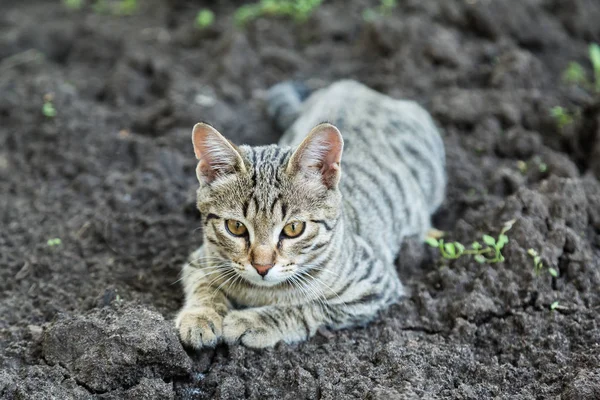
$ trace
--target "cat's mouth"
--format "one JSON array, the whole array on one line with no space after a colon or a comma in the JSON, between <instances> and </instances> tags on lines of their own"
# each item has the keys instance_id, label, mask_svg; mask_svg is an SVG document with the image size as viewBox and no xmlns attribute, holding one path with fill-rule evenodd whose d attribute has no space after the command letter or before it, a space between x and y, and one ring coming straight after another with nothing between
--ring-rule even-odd
<instances>
[{"instance_id":1,"label":"cat's mouth","mask_svg":"<svg viewBox=\"0 0 600 400\"><path fill-rule=\"evenodd\" d=\"M243 269L238 269L237 271L247 282L260 287L273 287L281 284L293 278L294 273L288 265L284 266L279 264L276 264L266 270L263 268L256 268L248 263Z\"/></svg>"}]
</instances>

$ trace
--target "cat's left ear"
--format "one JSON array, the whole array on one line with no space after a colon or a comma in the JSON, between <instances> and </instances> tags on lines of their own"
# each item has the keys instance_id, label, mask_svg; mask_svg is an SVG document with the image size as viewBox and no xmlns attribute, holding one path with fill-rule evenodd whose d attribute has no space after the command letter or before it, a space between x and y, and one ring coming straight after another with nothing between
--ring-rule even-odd
<instances>
[{"instance_id":1,"label":"cat's left ear","mask_svg":"<svg viewBox=\"0 0 600 400\"><path fill-rule=\"evenodd\" d=\"M193 127L192 139L196 158L199 160L196 171L198 179L201 184L210 184L219 177L238 172L245 172L245 166L242 158L236 147L214 128L208 124L204 123L198 123Z\"/></svg>"},{"instance_id":2,"label":"cat's left ear","mask_svg":"<svg viewBox=\"0 0 600 400\"><path fill-rule=\"evenodd\" d=\"M341 173L340 165L343 148L343 141L341 133L334 125L327 123L322 123L313 128L307 136L294 152L287 165L287 172L291 174L302 173L308 176L320 176L323 184L329 189L336 187L339 181Z\"/></svg>"}]
</instances>

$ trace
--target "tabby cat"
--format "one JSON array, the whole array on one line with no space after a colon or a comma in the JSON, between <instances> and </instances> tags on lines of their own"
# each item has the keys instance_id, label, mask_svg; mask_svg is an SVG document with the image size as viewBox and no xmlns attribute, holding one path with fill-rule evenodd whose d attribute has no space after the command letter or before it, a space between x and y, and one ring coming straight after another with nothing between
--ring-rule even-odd
<instances>
[{"instance_id":1,"label":"tabby cat","mask_svg":"<svg viewBox=\"0 0 600 400\"><path fill-rule=\"evenodd\" d=\"M414 102L394 100L353 81L340 81L314 93L304 102L296 86L287 82L276 86L269 91L268 111L279 125L290 125L279 144L259 147L235 146L208 124L200 123L193 128L193 144L198 163L196 171L200 186L197 192L197 204L202 216L204 243L192 256L183 269L185 304L175 321L183 343L195 348L212 347L221 341L259 348L272 346L281 341L291 343L309 339L321 327L337 329L364 324L403 295L403 287L395 271L394 260L406 235L424 237L430 228L430 215L442 202L445 186L445 158L442 140L429 114Z\"/></svg>"}]
</instances>

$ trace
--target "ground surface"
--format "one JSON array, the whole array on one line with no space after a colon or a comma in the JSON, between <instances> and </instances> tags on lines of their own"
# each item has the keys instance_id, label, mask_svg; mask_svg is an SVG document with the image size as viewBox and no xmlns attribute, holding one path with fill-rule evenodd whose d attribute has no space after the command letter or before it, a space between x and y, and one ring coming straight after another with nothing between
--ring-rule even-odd
<instances>
[{"instance_id":1,"label":"ground surface","mask_svg":"<svg viewBox=\"0 0 600 400\"><path fill-rule=\"evenodd\" d=\"M600 3L592 0L435 1L403 0L391 16L368 25L360 15L369 2L328 1L302 26L283 19L263 19L249 25L245 31L232 28L231 16L237 5L229 2L144 1L135 16L122 17L67 10L58 1L2 1L0 19L0 397L9 399L166 398L268 399L531 398L600 399L600 106L586 90L561 83L560 74L571 59L586 64L587 42L600 42ZM503 264L481 265L469 259L440 264L439 255L419 243L408 242L398 260L398 270L412 294L367 328L318 336L306 343L263 351L223 347L188 356L179 343L170 322L182 301L177 272L188 253L200 244L199 216L194 207L195 164L190 141L191 126L199 120L209 121L237 143L263 144L276 141L279 134L264 117L263 90L279 81L295 77L319 86L350 76L392 96L415 99L430 110L444 131L450 183L447 199L435 222L450 238L468 243L486 233L497 233L504 221L515 219ZM560 131L547 111L556 105L582 110L578 123ZM192 20L200 7L210 7L216 12L217 25L203 32L195 31ZM559 270L560 277L534 273L529 247L541 252L545 264ZM54 119L42 115L43 97L51 92L56 113ZM47 240L60 237L62 244L49 247ZM552 313L548 307L557 300L560 306Z\"/></svg>"}]
</instances>

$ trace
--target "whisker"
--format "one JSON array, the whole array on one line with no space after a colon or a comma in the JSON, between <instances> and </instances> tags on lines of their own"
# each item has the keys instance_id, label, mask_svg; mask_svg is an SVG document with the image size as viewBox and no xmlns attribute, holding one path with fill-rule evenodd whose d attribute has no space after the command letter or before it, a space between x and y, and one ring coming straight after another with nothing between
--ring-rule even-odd
<instances>
[{"instance_id":1,"label":"whisker","mask_svg":"<svg viewBox=\"0 0 600 400\"><path fill-rule=\"evenodd\" d=\"M340 297L338 293L320 279L317 277L310 275L306 275L312 277L314 281L320 284L325 286L328 289L341 301L344 306L345 304L344 300Z\"/></svg>"},{"instance_id":2,"label":"whisker","mask_svg":"<svg viewBox=\"0 0 600 400\"><path fill-rule=\"evenodd\" d=\"M229 270L227 271L221 275L218 275L211 280L208 284L207 286L212 287L213 283L217 282L220 278L222 278L224 279L228 277L233 276L235 273L235 271L231 270Z\"/></svg>"},{"instance_id":3,"label":"whisker","mask_svg":"<svg viewBox=\"0 0 600 400\"><path fill-rule=\"evenodd\" d=\"M217 270L230 268L232 266L228 264L219 264L221 265L210 266L206 267L198 268L198 270L203 271L212 271Z\"/></svg>"},{"instance_id":4,"label":"whisker","mask_svg":"<svg viewBox=\"0 0 600 400\"><path fill-rule=\"evenodd\" d=\"M193 259L188 262L190 264L200 264L209 263L207 264L218 262L223 262L230 261L226 259L219 257L200 257Z\"/></svg>"},{"instance_id":5,"label":"whisker","mask_svg":"<svg viewBox=\"0 0 600 400\"><path fill-rule=\"evenodd\" d=\"M293 275L293 281L298 289L302 292L307 299L314 297L318 304L322 304L321 296L304 280L300 278L302 277L295 275Z\"/></svg>"},{"instance_id":6,"label":"whisker","mask_svg":"<svg viewBox=\"0 0 600 400\"><path fill-rule=\"evenodd\" d=\"M232 289L237 285L242 282L243 277L239 274L237 274L238 276L230 286L231 290Z\"/></svg>"},{"instance_id":7,"label":"whisker","mask_svg":"<svg viewBox=\"0 0 600 400\"><path fill-rule=\"evenodd\" d=\"M326 306L326 299L325 295L321 289L317 287L316 287L307 280L306 277L301 274L299 274L295 277L301 282L303 282L307 290L308 290L315 296L315 300L317 301L319 305L324 306L322 307Z\"/></svg>"},{"instance_id":8,"label":"whisker","mask_svg":"<svg viewBox=\"0 0 600 400\"><path fill-rule=\"evenodd\" d=\"M240 276L236 272L232 270L233 274L233 275L219 285L213 292L211 299L212 300L216 294L221 288L222 287L230 281L237 276Z\"/></svg>"},{"instance_id":9,"label":"whisker","mask_svg":"<svg viewBox=\"0 0 600 400\"><path fill-rule=\"evenodd\" d=\"M225 271L218 270L203 274L195 278L191 285L194 286L198 285L200 283L208 277L212 275L217 275L210 282L205 285L210 287L210 286L220 278L229 276L230 274L234 272L234 271L228 268L223 270Z\"/></svg>"},{"instance_id":10,"label":"whisker","mask_svg":"<svg viewBox=\"0 0 600 400\"><path fill-rule=\"evenodd\" d=\"M172 286L180 282L184 279L183 276L181 277L175 281L169 284L169 286Z\"/></svg>"},{"instance_id":11,"label":"whisker","mask_svg":"<svg viewBox=\"0 0 600 400\"><path fill-rule=\"evenodd\" d=\"M317 264L306 264L302 263L304 264L297 264L304 267L308 267L311 269L309 270L314 270L319 271L326 272L339 276L339 274L338 274L333 271L332 271L325 266Z\"/></svg>"},{"instance_id":12,"label":"whisker","mask_svg":"<svg viewBox=\"0 0 600 400\"><path fill-rule=\"evenodd\" d=\"M230 265L226 264L220 264L222 265L213 266L202 268L197 269L199 275L195 277L194 282L193 280L193 285L197 285L199 283L205 278L212 275L226 272L230 269ZM182 281L183 277L182 278L175 282Z\"/></svg>"},{"instance_id":13,"label":"whisker","mask_svg":"<svg viewBox=\"0 0 600 400\"><path fill-rule=\"evenodd\" d=\"M308 298L310 297L309 294L304 286L298 279L295 275L291 275L288 279L289 282L293 284L291 285L295 288L299 289L303 294L305 296Z\"/></svg>"}]
</instances>

